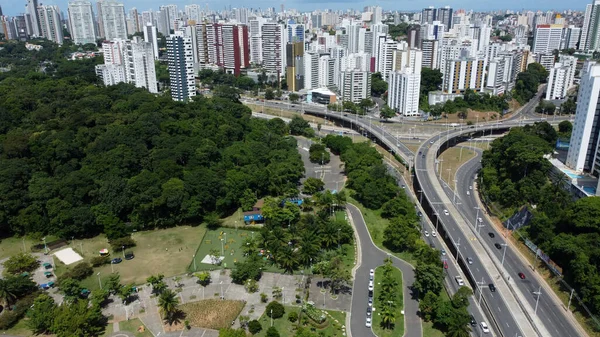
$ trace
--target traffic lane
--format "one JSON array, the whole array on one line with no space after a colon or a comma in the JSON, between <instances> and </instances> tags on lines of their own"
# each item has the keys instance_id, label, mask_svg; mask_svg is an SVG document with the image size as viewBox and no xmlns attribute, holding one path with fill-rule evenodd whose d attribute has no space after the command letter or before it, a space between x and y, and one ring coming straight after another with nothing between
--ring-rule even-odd
<instances>
[{"instance_id":1,"label":"traffic lane","mask_svg":"<svg viewBox=\"0 0 600 337\"><path fill-rule=\"evenodd\" d=\"M511 249L507 249L504 261L504 267L507 273L507 277L514 279L514 283L521 291L531 307L535 308L537 296L534 292L538 292L541 286L534 274L530 265L523 264L516 252ZM538 304L538 309L537 313L541 321L550 331L554 330L558 336L573 336L577 335L576 329L563 317L563 308L556 305L552 299L547 296L543 297L543 291ZM497 231L495 226L489 224L486 218L481 216L484 224L488 230L482 235L483 239L494 252L497 258L502 262L503 249L498 249L493 245L498 242L505 243L504 239L499 231ZM463 169L459 169L459 177L464 183L473 181L476 173L480 167L479 161L475 161ZM476 203L475 196L465 196L463 201L467 206L464 210L467 215L471 212L470 217L475 218L476 214L472 213ZM526 275L524 280L520 280L519 273ZM493 233L496 238L491 238L489 233Z\"/></svg>"}]
</instances>

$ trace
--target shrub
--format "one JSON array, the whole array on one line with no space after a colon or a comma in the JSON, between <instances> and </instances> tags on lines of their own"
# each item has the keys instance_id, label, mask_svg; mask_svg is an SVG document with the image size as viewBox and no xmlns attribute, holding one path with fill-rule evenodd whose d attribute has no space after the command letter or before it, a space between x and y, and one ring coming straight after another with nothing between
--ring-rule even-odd
<instances>
[{"instance_id":1,"label":"shrub","mask_svg":"<svg viewBox=\"0 0 600 337\"><path fill-rule=\"evenodd\" d=\"M101 266L110 262L110 258L107 256L95 256L97 257L93 257L90 262L93 267L97 267Z\"/></svg>"},{"instance_id":2,"label":"shrub","mask_svg":"<svg viewBox=\"0 0 600 337\"><path fill-rule=\"evenodd\" d=\"M280 337L280 335L276 328L274 327L269 327L269 328L266 333L266 337Z\"/></svg>"},{"instance_id":3,"label":"shrub","mask_svg":"<svg viewBox=\"0 0 600 337\"><path fill-rule=\"evenodd\" d=\"M259 321L257 320L253 320L248 323L248 328L249 332L253 334L253 335L259 333L262 329L262 327Z\"/></svg>"},{"instance_id":4,"label":"shrub","mask_svg":"<svg viewBox=\"0 0 600 337\"><path fill-rule=\"evenodd\" d=\"M268 316L275 319L279 318L283 316L285 312L285 310L284 306L280 303L276 301L273 301L268 304L266 308L266 312Z\"/></svg>"},{"instance_id":5,"label":"shrub","mask_svg":"<svg viewBox=\"0 0 600 337\"><path fill-rule=\"evenodd\" d=\"M267 303L268 301L268 295L266 293L262 293L260 294L261 300L262 303Z\"/></svg>"},{"instance_id":6,"label":"shrub","mask_svg":"<svg viewBox=\"0 0 600 337\"><path fill-rule=\"evenodd\" d=\"M298 319L298 313L294 311L288 314L288 320L293 323L295 323Z\"/></svg>"},{"instance_id":7,"label":"shrub","mask_svg":"<svg viewBox=\"0 0 600 337\"><path fill-rule=\"evenodd\" d=\"M13 326L22 318L33 303L35 299L40 293L36 291L17 301L14 306L14 310L5 310L0 316L0 330L6 330Z\"/></svg>"},{"instance_id":8,"label":"shrub","mask_svg":"<svg viewBox=\"0 0 600 337\"><path fill-rule=\"evenodd\" d=\"M20 253L10 257L3 265L7 273L12 274L20 274L24 272L31 272L37 268L41 264L37 260L32 254L26 253Z\"/></svg>"},{"instance_id":9,"label":"shrub","mask_svg":"<svg viewBox=\"0 0 600 337\"><path fill-rule=\"evenodd\" d=\"M89 276L93 274L93 269L91 265L89 263L85 262L81 262L77 264L72 268L72 269L66 272L63 276L63 278L71 278L77 280L82 280Z\"/></svg>"},{"instance_id":10,"label":"shrub","mask_svg":"<svg viewBox=\"0 0 600 337\"><path fill-rule=\"evenodd\" d=\"M128 248L135 247L136 245L135 241L129 236L125 237L123 237L118 239L112 240L110 243L113 250L114 251L119 251L123 250L123 247Z\"/></svg>"},{"instance_id":11,"label":"shrub","mask_svg":"<svg viewBox=\"0 0 600 337\"><path fill-rule=\"evenodd\" d=\"M258 291L259 287L257 281L253 279L248 279L246 282L245 286L246 290L250 293L254 293Z\"/></svg>"}]
</instances>

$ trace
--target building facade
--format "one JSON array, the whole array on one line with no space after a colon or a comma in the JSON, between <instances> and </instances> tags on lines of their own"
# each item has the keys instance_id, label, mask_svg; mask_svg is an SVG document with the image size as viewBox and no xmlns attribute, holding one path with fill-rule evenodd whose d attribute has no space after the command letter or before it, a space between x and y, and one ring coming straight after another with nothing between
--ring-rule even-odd
<instances>
[{"instance_id":1,"label":"building facade","mask_svg":"<svg viewBox=\"0 0 600 337\"><path fill-rule=\"evenodd\" d=\"M93 43L95 44L98 37L96 32L95 25L94 15L91 2L79 0L75 1L69 2L68 7L68 15L71 37L75 44L82 44Z\"/></svg>"},{"instance_id":2,"label":"building facade","mask_svg":"<svg viewBox=\"0 0 600 337\"><path fill-rule=\"evenodd\" d=\"M167 38L167 51L171 93L173 100L180 101L187 101L196 96L195 79L195 69L193 57L193 47L192 38L184 35L182 31L177 31Z\"/></svg>"}]
</instances>

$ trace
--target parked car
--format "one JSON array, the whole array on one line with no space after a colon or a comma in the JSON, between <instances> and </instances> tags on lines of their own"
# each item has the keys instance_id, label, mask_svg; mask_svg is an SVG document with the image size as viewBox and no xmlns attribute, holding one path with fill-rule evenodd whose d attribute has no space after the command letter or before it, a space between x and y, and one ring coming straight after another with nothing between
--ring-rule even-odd
<instances>
[{"instance_id":1,"label":"parked car","mask_svg":"<svg viewBox=\"0 0 600 337\"><path fill-rule=\"evenodd\" d=\"M455 276L455 280L459 286L463 286L464 284L464 282L461 276Z\"/></svg>"},{"instance_id":2,"label":"parked car","mask_svg":"<svg viewBox=\"0 0 600 337\"><path fill-rule=\"evenodd\" d=\"M372 281L370 281L368 286L368 290L371 291L373 291L374 287L374 282Z\"/></svg>"},{"instance_id":3,"label":"parked car","mask_svg":"<svg viewBox=\"0 0 600 337\"><path fill-rule=\"evenodd\" d=\"M470 323L472 326L476 326L477 324L477 323L473 315L470 315Z\"/></svg>"},{"instance_id":4,"label":"parked car","mask_svg":"<svg viewBox=\"0 0 600 337\"><path fill-rule=\"evenodd\" d=\"M495 234L491 232L489 232L488 235L492 238L496 237L495 236Z\"/></svg>"},{"instance_id":5,"label":"parked car","mask_svg":"<svg viewBox=\"0 0 600 337\"><path fill-rule=\"evenodd\" d=\"M423 212L419 211L417 213L419 217L422 217L422 213Z\"/></svg>"},{"instance_id":6,"label":"parked car","mask_svg":"<svg viewBox=\"0 0 600 337\"><path fill-rule=\"evenodd\" d=\"M498 249L502 249L502 245L498 243L495 243L494 246Z\"/></svg>"},{"instance_id":7,"label":"parked car","mask_svg":"<svg viewBox=\"0 0 600 337\"><path fill-rule=\"evenodd\" d=\"M496 292L496 289L494 284L490 283L489 286L490 291L492 292Z\"/></svg>"},{"instance_id":8,"label":"parked car","mask_svg":"<svg viewBox=\"0 0 600 337\"><path fill-rule=\"evenodd\" d=\"M371 307L372 307L373 301L373 297L371 296L369 296L368 301L368 306Z\"/></svg>"},{"instance_id":9,"label":"parked car","mask_svg":"<svg viewBox=\"0 0 600 337\"><path fill-rule=\"evenodd\" d=\"M122 262L122 259L120 258L115 258L111 260L111 263L114 264L118 264Z\"/></svg>"},{"instance_id":10,"label":"parked car","mask_svg":"<svg viewBox=\"0 0 600 337\"><path fill-rule=\"evenodd\" d=\"M470 256L469 258L468 256L467 261L469 265L473 264L473 260Z\"/></svg>"},{"instance_id":11,"label":"parked car","mask_svg":"<svg viewBox=\"0 0 600 337\"><path fill-rule=\"evenodd\" d=\"M371 307L367 307L367 317L370 317L372 314L372 309Z\"/></svg>"},{"instance_id":12,"label":"parked car","mask_svg":"<svg viewBox=\"0 0 600 337\"><path fill-rule=\"evenodd\" d=\"M429 237L429 232L428 231L424 231L424 235L427 237Z\"/></svg>"},{"instance_id":13,"label":"parked car","mask_svg":"<svg viewBox=\"0 0 600 337\"><path fill-rule=\"evenodd\" d=\"M518 275L520 278L521 279L525 279L526 278L524 273L520 272L519 271Z\"/></svg>"},{"instance_id":14,"label":"parked car","mask_svg":"<svg viewBox=\"0 0 600 337\"><path fill-rule=\"evenodd\" d=\"M366 327L370 328L372 325L371 317L367 317L366 320Z\"/></svg>"},{"instance_id":15,"label":"parked car","mask_svg":"<svg viewBox=\"0 0 600 337\"><path fill-rule=\"evenodd\" d=\"M125 254L125 259L127 260L131 260L135 257L133 252L128 252L126 253Z\"/></svg>"},{"instance_id":16,"label":"parked car","mask_svg":"<svg viewBox=\"0 0 600 337\"><path fill-rule=\"evenodd\" d=\"M444 256L446 255L446 253L445 249L441 249L441 255Z\"/></svg>"},{"instance_id":17,"label":"parked car","mask_svg":"<svg viewBox=\"0 0 600 337\"><path fill-rule=\"evenodd\" d=\"M470 195L470 191L467 190L466 194L469 196Z\"/></svg>"},{"instance_id":18,"label":"parked car","mask_svg":"<svg viewBox=\"0 0 600 337\"><path fill-rule=\"evenodd\" d=\"M374 269L370 269L370 270L369 274L372 279L374 276Z\"/></svg>"}]
</instances>

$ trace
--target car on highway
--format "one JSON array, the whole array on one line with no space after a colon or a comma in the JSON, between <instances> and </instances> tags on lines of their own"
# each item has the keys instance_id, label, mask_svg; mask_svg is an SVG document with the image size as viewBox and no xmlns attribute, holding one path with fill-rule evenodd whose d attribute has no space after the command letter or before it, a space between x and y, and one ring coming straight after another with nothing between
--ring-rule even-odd
<instances>
[{"instance_id":1,"label":"car on highway","mask_svg":"<svg viewBox=\"0 0 600 337\"><path fill-rule=\"evenodd\" d=\"M428 231L424 231L424 235L427 237L429 237L429 232Z\"/></svg>"},{"instance_id":2,"label":"car on highway","mask_svg":"<svg viewBox=\"0 0 600 337\"><path fill-rule=\"evenodd\" d=\"M446 253L445 249L441 249L441 255L444 256L446 255Z\"/></svg>"},{"instance_id":3,"label":"car on highway","mask_svg":"<svg viewBox=\"0 0 600 337\"><path fill-rule=\"evenodd\" d=\"M463 286L464 284L464 282L461 276L455 276L455 280L459 286Z\"/></svg>"},{"instance_id":4,"label":"car on highway","mask_svg":"<svg viewBox=\"0 0 600 337\"><path fill-rule=\"evenodd\" d=\"M367 317L366 319L366 323L365 326L369 328L371 328L372 324L372 322L371 317Z\"/></svg>"},{"instance_id":5,"label":"car on highway","mask_svg":"<svg viewBox=\"0 0 600 337\"><path fill-rule=\"evenodd\" d=\"M467 261L469 265L473 264L473 259L471 257L467 257Z\"/></svg>"},{"instance_id":6,"label":"car on highway","mask_svg":"<svg viewBox=\"0 0 600 337\"><path fill-rule=\"evenodd\" d=\"M520 278L521 279L525 279L526 277L524 273L520 272L519 271L518 275Z\"/></svg>"},{"instance_id":7,"label":"car on highway","mask_svg":"<svg viewBox=\"0 0 600 337\"><path fill-rule=\"evenodd\" d=\"M449 214L448 210L446 209L443 210L444 214L448 216Z\"/></svg>"},{"instance_id":8,"label":"car on highway","mask_svg":"<svg viewBox=\"0 0 600 337\"><path fill-rule=\"evenodd\" d=\"M494 246L498 249L502 249L502 248L501 244L497 243L495 243Z\"/></svg>"},{"instance_id":9,"label":"car on highway","mask_svg":"<svg viewBox=\"0 0 600 337\"><path fill-rule=\"evenodd\" d=\"M373 291L374 287L374 282L372 281L370 281L368 285L368 289L369 291Z\"/></svg>"},{"instance_id":10,"label":"car on highway","mask_svg":"<svg viewBox=\"0 0 600 337\"><path fill-rule=\"evenodd\" d=\"M481 322L480 325L483 332L487 334L490 331L489 328L485 322Z\"/></svg>"},{"instance_id":11,"label":"car on highway","mask_svg":"<svg viewBox=\"0 0 600 337\"><path fill-rule=\"evenodd\" d=\"M430 144L433 144L434 142L434 140L430 141Z\"/></svg>"},{"instance_id":12,"label":"car on highway","mask_svg":"<svg viewBox=\"0 0 600 337\"><path fill-rule=\"evenodd\" d=\"M438 235L436 233L433 229L432 231L432 236L435 237Z\"/></svg>"},{"instance_id":13,"label":"car on highway","mask_svg":"<svg viewBox=\"0 0 600 337\"><path fill-rule=\"evenodd\" d=\"M471 313L470 318L470 323L472 326L476 326L477 324L477 323L473 315Z\"/></svg>"},{"instance_id":14,"label":"car on highway","mask_svg":"<svg viewBox=\"0 0 600 337\"><path fill-rule=\"evenodd\" d=\"M472 190L472 186L469 186L469 189Z\"/></svg>"},{"instance_id":15,"label":"car on highway","mask_svg":"<svg viewBox=\"0 0 600 337\"><path fill-rule=\"evenodd\" d=\"M448 269L448 265L447 260L446 262L444 259L443 264L444 269Z\"/></svg>"},{"instance_id":16,"label":"car on highway","mask_svg":"<svg viewBox=\"0 0 600 337\"><path fill-rule=\"evenodd\" d=\"M370 269L369 274L371 278L371 280L374 276L374 269Z\"/></svg>"},{"instance_id":17,"label":"car on highway","mask_svg":"<svg viewBox=\"0 0 600 337\"><path fill-rule=\"evenodd\" d=\"M417 213L419 217L422 217L422 212L421 211L417 211L419 212Z\"/></svg>"},{"instance_id":18,"label":"car on highway","mask_svg":"<svg viewBox=\"0 0 600 337\"><path fill-rule=\"evenodd\" d=\"M490 283L489 286L488 286L491 292L496 292L496 289L494 284Z\"/></svg>"},{"instance_id":19,"label":"car on highway","mask_svg":"<svg viewBox=\"0 0 600 337\"><path fill-rule=\"evenodd\" d=\"M467 190L466 193L469 197L470 194L470 191Z\"/></svg>"},{"instance_id":20,"label":"car on highway","mask_svg":"<svg viewBox=\"0 0 600 337\"><path fill-rule=\"evenodd\" d=\"M492 238L496 237L494 236L496 235L492 232L489 232L488 235Z\"/></svg>"}]
</instances>

